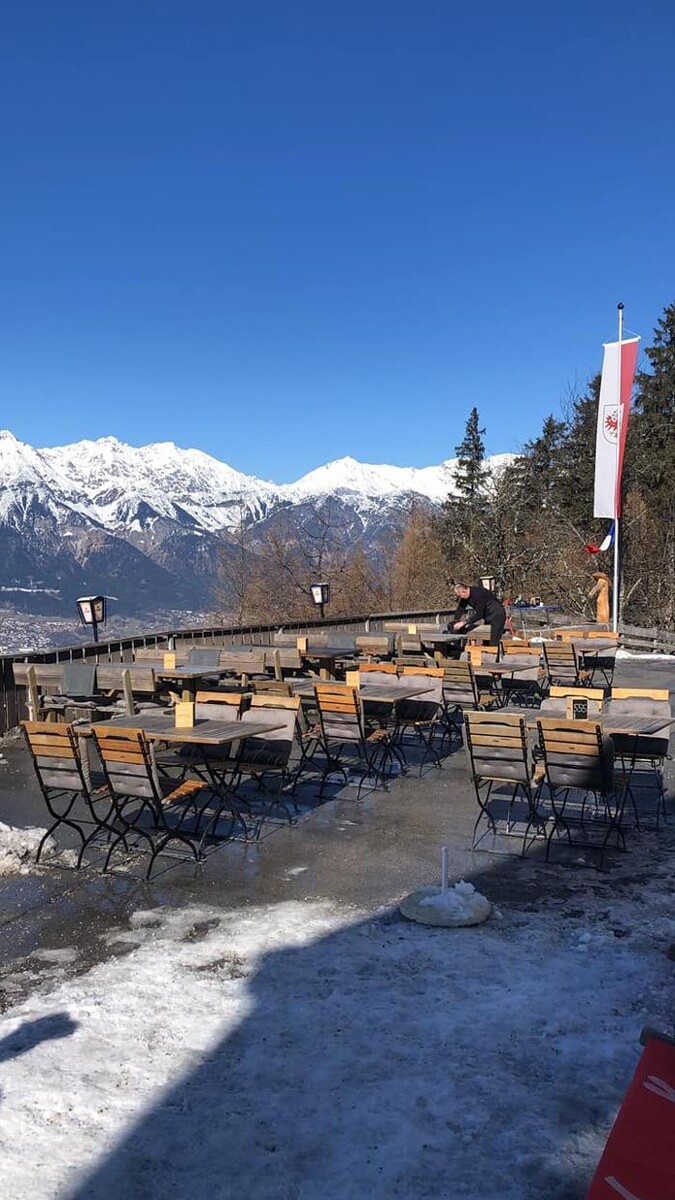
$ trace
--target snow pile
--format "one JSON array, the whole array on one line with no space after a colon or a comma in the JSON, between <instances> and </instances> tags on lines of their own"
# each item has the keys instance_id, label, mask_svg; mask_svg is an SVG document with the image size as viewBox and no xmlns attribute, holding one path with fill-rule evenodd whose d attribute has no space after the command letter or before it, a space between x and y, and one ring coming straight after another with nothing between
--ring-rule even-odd
<instances>
[{"instance_id":1,"label":"snow pile","mask_svg":"<svg viewBox=\"0 0 675 1200\"><path fill-rule=\"evenodd\" d=\"M616 659L654 660L667 661L671 663L675 660L675 649L673 653L661 653L649 651L630 651L620 647L616 652Z\"/></svg>"},{"instance_id":2,"label":"snow pile","mask_svg":"<svg viewBox=\"0 0 675 1200\"><path fill-rule=\"evenodd\" d=\"M34 869L38 847L47 830L39 827L18 828L9 826L0 821L0 876L18 873L25 874ZM51 836L44 845L40 861L54 865L73 866L77 863L75 851L59 849Z\"/></svg>"},{"instance_id":3,"label":"snow pile","mask_svg":"<svg viewBox=\"0 0 675 1200\"><path fill-rule=\"evenodd\" d=\"M0 1018L2 1198L9 1200L108 1200L113 1196L194 1200L194 1196L339 1200L448 1197L476 1200L555 1200L583 1196L640 1053L638 1035L647 1018L659 1024L672 1013L672 966L663 951L673 933L669 862L630 888L596 897L597 882L575 877L574 899L509 912L465 937L399 921L389 910L374 915L311 901L234 908L146 909L105 937L114 958L29 999Z\"/></svg>"},{"instance_id":4,"label":"snow pile","mask_svg":"<svg viewBox=\"0 0 675 1200\"><path fill-rule=\"evenodd\" d=\"M399 905L400 912L406 919L423 924L452 928L472 926L483 923L490 914L492 906L489 900L477 891L471 883L461 881L444 891L442 887L428 886L418 890L405 897Z\"/></svg>"},{"instance_id":5,"label":"snow pile","mask_svg":"<svg viewBox=\"0 0 675 1200\"><path fill-rule=\"evenodd\" d=\"M491 910L491 903L487 898L477 891L470 882L461 881L444 892L439 888L435 888L420 900L420 906L433 908L454 919L457 924L471 924L478 923L486 919Z\"/></svg>"}]
</instances>

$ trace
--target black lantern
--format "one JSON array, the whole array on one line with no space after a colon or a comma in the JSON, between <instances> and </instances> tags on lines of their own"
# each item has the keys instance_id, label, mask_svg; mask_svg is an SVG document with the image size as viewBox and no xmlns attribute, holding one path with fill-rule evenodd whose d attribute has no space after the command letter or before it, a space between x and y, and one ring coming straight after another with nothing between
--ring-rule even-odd
<instances>
[{"instance_id":1,"label":"black lantern","mask_svg":"<svg viewBox=\"0 0 675 1200\"><path fill-rule=\"evenodd\" d=\"M496 577L489 575L481 577L481 585L487 590L493 592L495 591L496 583Z\"/></svg>"},{"instance_id":2,"label":"black lantern","mask_svg":"<svg viewBox=\"0 0 675 1200\"><path fill-rule=\"evenodd\" d=\"M330 596L330 585L326 582L318 582L310 585L310 589L313 601L319 609L322 619L324 615L324 606L329 602Z\"/></svg>"},{"instance_id":3,"label":"black lantern","mask_svg":"<svg viewBox=\"0 0 675 1200\"><path fill-rule=\"evenodd\" d=\"M106 619L106 596L98 596L82 597L76 600L77 606L80 619L83 624L92 628L93 642L98 643L98 626L105 623Z\"/></svg>"}]
</instances>

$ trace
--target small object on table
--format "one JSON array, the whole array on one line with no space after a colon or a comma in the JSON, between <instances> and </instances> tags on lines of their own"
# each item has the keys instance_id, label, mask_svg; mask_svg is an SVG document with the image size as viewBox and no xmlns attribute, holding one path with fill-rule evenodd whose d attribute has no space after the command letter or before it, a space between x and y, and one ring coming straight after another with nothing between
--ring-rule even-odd
<instances>
[{"instance_id":1,"label":"small object on table","mask_svg":"<svg viewBox=\"0 0 675 1200\"><path fill-rule=\"evenodd\" d=\"M175 722L176 728L193 728L195 723L195 702L182 700L175 703Z\"/></svg>"}]
</instances>

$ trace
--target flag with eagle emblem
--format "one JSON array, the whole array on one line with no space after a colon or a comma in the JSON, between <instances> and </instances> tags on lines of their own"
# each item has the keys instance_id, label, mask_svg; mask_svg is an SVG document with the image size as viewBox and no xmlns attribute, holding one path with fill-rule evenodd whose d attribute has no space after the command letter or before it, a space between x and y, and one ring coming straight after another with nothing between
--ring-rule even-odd
<instances>
[{"instance_id":1,"label":"flag with eagle emblem","mask_svg":"<svg viewBox=\"0 0 675 1200\"><path fill-rule=\"evenodd\" d=\"M636 364L639 337L624 341L605 344L600 391L596 438L595 483L594 494L594 516L616 519L620 515L621 503L621 478L631 395Z\"/></svg>"}]
</instances>

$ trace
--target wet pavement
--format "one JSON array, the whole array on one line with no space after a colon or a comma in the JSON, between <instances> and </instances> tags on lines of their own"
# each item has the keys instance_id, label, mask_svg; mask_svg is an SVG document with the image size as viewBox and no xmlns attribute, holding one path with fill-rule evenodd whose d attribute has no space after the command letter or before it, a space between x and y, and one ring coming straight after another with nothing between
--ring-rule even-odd
<instances>
[{"instance_id":1,"label":"wet pavement","mask_svg":"<svg viewBox=\"0 0 675 1200\"><path fill-rule=\"evenodd\" d=\"M590 858L544 864L537 849L523 861L518 856L519 840L503 855L471 852L472 832L477 810L463 749L446 757L442 771L429 766L421 779L416 772L392 780L389 791L366 792L357 800L355 787L341 787L319 802L313 779L299 788L301 812L295 825L268 822L258 843L230 842L213 851L202 866L164 859L150 882L143 879L143 856L104 876L101 872L102 859L81 871L52 867L0 877L0 1011L36 989L48 988L54 978L85 971L103 959L130 952L133 942L114 942L114 932L128 932L132 913L157 907L207 906L227 910L294 900L324 900L361 910L395 912L395 904L405 894L438 878L441 845L449 846L450 879L469 878L496 903L528 910L544 899L573 907L580 890L591 888L595 894L612 896L673 854L673 826L658 834L629 835L629 853L610 855L607 872L596 871ZM0 821L16 826L46 825L46 815L22 741L12 734L0 743ZM649 661L649 686L675 688L675 661ZM618 664L614 683L645 685L645 664L631 658Z\"/></svg>"}]
</instances>

